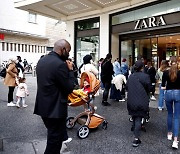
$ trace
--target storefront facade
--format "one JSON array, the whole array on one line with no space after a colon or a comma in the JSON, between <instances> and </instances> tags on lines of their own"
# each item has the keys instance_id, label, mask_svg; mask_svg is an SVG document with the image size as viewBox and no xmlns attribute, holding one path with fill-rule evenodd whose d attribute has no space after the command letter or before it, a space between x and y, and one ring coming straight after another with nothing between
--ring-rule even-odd
<instances>
[{"instance_id":1,"label":"storefront facade","mask_svg":"<svg viewBox=\"0 0 180 154\"><path fill-rule=\"evenodd\" d=\"M143 56L145 60L152 60L157 69L162 59L168 59L172 55L180 56L180 46L180 1L178 0L136 0L129 0L125 1L121 0L94 0L96 1L89 0L85 1L81 0L81 2L76 0L72 1L51 0L51 4L46 1L40 1L29 5L29 3L24 3L28 0L18 3L17 7L24 10L31 10L38 13L58 19L66 21L66 39L70 42L72 51L70 56L74 58L78 66L82 63L83 56L86 54L91 54L96 63L100 58L105 58L107 53L111 52L113 56L113 60L119 57L122 61L122 58L126 58L129 66L132 66L139 54ZM46 10L42 8L47 8Z\"/></svg>"},{"instance_id":2,"label":"storefront facade","mask_svg":"<svg viewBox=\"0 0 180 154\"><path fill-rule=\"evenodd\" d=\"M180 0L173 0L169 1L164 1L160 3L155 2L150 5L145 5L142 7L133 8L133 9L113 14L110 15L111 25L111 38L113 41L113 36L117 36L118 42L119 56L122 60L122 58L126 58L129 66L131 66L137 59L137 55L142 55L145 61L151 60L156 68L160 67L159 66L161 61L165 59L169 60L170 56L180 56ZM110 45L113 46L113 44Z\"/></svg>"}]
</instances>

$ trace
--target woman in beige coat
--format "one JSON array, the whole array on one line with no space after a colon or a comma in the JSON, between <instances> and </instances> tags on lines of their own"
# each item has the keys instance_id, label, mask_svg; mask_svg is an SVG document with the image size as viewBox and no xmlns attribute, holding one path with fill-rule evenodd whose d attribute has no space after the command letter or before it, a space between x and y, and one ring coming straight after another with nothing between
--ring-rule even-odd
<instances>
[{"instance_id":1,"label":"woman in beige coat","mask_svg":"<svg viewBox=\"0 0 180 154\"><path fill-rule=\"evenodd\" d=\"M15 104L13 102L13 96L14 90L16 86L15 78L18 76L18 71L16 67L16 63L17 59L15 58L13 58L9 60L8 67L6 71L6 73L7 71L6 76L4 80L4 84L9 87L8 96L8 101L7 106L15 106Z\"/></svg>"}]
</instances>

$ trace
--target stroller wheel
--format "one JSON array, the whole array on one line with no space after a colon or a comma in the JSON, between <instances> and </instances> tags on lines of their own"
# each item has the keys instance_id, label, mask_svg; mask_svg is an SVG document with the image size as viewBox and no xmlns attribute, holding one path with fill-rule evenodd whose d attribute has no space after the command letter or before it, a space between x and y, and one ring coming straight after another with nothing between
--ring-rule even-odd
<instances>
[{"instance_id":1,"label":"stroller wheel","mask_svg":"<svg viewBox=\"0 0 180 154\"><path fill-rule=\"evenodd\" d=\"M78 130L77 135L80 139L82 139L86 138L89 134L89 128L85 125L81 126Z\"/></svg>"},{"instance_id":2,"label":"stroller wheel","mask_svg":"<svg viewBox=\"0 0 180 154\"><path fill-rule=\"evenodd\" d=\"M133 118L131 116L129 119L130 122L133 122Z\"/></svg>"},{"instance_id":3,"label":"stroller wheel","mask_svg":"<svg viewBox=\"0 0 180 154\"><path fill-rule=\"evenodd\" d=\"M70 122L75 119L73 118L75 117L68 117L66 120L66 128L71 129L75 126L75 122L73 123Z\"/></svg>"},{"instance_id":4,"label":"stroller wheel","mask_svg":"<svg viewBox=\"0 0 180 154\"><path fill-rule=\"evenodd\" d=\"M107 125L108 123L105 119L102 124L102 127L103 129L107 129Z\"/></svg>"}]
</instances>

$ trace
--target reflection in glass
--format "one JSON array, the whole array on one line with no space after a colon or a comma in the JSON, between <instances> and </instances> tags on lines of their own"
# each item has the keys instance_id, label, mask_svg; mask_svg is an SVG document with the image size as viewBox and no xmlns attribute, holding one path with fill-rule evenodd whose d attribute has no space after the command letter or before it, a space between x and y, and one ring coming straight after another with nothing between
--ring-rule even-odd
<instances>
[{"instance_id":1,"label":"reflection in glass","mask_svg":"<svg viewBox=\"0 0 180 154\"><path fill-rule=\"evenodd\" d=\"M94 36L90 37L85 37L77 38L77 51L76 49L77 53L76 52L77 59L76 57L77 61L77 66L79 67L83 62L83 57L88 54L90 54L92 57L94 62L95 62L96 64L99 59L99 36Z\"/></svg>"}]
</instances>

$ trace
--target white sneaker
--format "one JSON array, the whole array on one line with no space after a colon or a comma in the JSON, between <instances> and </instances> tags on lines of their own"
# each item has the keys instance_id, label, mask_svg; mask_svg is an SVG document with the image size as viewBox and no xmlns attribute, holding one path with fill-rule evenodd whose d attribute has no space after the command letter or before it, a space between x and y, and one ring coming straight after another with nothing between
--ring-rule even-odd
<instances>
[{"instance_id":1,"label":"white sneaker","mask_svg":"<svg viewBox=\"0 0 180 154\"><path fill-rule=\"evenodd\" d=\"M120 102L124 102L126 100L124 99L120 100L118 101Z\"/></svg>"},{"instance_id":2,"label":"white sneaker","mask_svg":"<svg viewBox=\"0 0 180 154\"><path fill-rule=\"evenodd\" d=\"M172 139L172 134L167 134L167 139L171 141Z\"/></svg>"},{"instance_id":3,"label":"white sneaker","mask_svg":"<svg viewBox=\"0 0 180 154\"><path fill-rule=\"evenodd\" d=\"M72 141L72 138L68 138L67 140L63 141L63 143L68 143Z\"/></svg>"},{"instance_id":4,"label":"white sneaker","mask_svg":"<svg viewBox=\"0 0 180 154\"><path fill-rule=\"evenodd\" d=\"M173 141L172 148L177 149L178 149L178 142L180 141Z\"/></svg>"},{"instance_id":5,"label":"white sneaker","mask_svg":"<svg viewBox=\"0 0 180 154\"><path fill-rule=\"evenodd\" d=\"M15 106L17 105L12 102L6 104L8 105L6 106L11 107Z\"/></svg>"},{"instance_id":6,"label":"white sneaker","mask_svg":"<svg viewBox=\"0 0 180 154\"><path fill-rule=\"evenodd\" d=\"M159 108L158 106L158 110L161 111L164 109L160 107Z\"/></svg>"},{"instance_id":7,"label":"white sneaker","mask_svg":"<svg viewBox=\"0 0 180 154\"><path fill-rule=\"evenodd\" d=\"M156 101L156 98L152 95L150 99L154 101Z\"/></svg>"},{"instance_id":8,"label":"white sneaker","mask_svg":"<svg viewBox=\"0 0 180 154\"><path fill-rule=\"evenodd\" d=\"M28 105L24 104L22 107L26 108Z\"/></svg>"},{"instance_id":9,"label":"white sneaker","mask_svg":"<svg viewBox=\"0 0 180 154\"><path fill-rule=\"evenodd\" d=\"M15 105L17 106L15 107L20 108L20 105L18 104Z\"/></svg>"}]
</instances>

